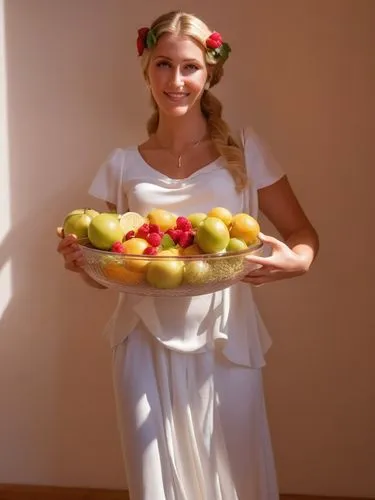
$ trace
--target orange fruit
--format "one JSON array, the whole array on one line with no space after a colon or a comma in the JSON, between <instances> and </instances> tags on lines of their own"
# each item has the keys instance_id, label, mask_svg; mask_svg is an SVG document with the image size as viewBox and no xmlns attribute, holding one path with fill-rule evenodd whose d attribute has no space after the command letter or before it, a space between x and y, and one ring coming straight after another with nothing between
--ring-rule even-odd
<instances>
[{"instance_id":1,"label":"orange fruit","mask_svg":"<svg viewBox=\"0 0 375 500\"><path fill-rule=\"evenodd\" d=\"M131 259L130 255L143 255L144 250L149 246L148 242L141 238L131 238L123 243L123 253L130 256L124 260L125 267L132 271L138 272L142 272L149 263L149 259L146 258L142 259Z\"/></svg>"},{"instance_id":2,"label":"orange fruit","mask_svg":"<svg viewBox=\"0 0 375 500\"><path fill-rule=\"evenodd\" d=\"M232 214L228 209L221 207L215 207L208 212L208 217L215 217L220 219L224 222L227 227L231 227L230 226L232 222Z\"/></svg>"},{"instance_id":3,"label":"orange fruit","mask_svg":"<svg viewBox=\"0 0 375 500\"><path fill-rule=\"evenodd\" d=\"M147 216L147 218L151 224L155 224L159 226L162 231L166 231L171 228L175 226L177 217L176 215L166 210L160 209L152 209Z\"/></svg>"},{"instance_id":4,"label":"orange fruit","mask_svg":"<svg viewBox=\"0 0 375 500\"><path fill-rule=\"evenodd\" d=\"M159 252L158 252L157 256L179 256L181 252L182 249L180 249L176 247L177 248L171 248L167 250L163 250Z\"/></svg>"},{"instance_id":5,"label":"orange fruit","mask_svg":"<svg viewBox=\"0 0 375 500\"><path fill-rule=\"evenodd\" d=\"M202 252L197 244L193 244L181 250L181 255L198 255L202 254Z\"/></svg>"},{"instance_id":6,"label":"orange fruit","mask_svg":"<svg viewBox=\"0 0 375 500\"><path fill-rule=\"evenodd\" d=\"M140 284L144 279L144 274L142 273L132 271L124 267L123 265L114 262L106 264L103 268L103 272L105 276L112 280L126 284L131 285Z\"/></svg>"},{"instance_id":7,"label":"orange fruit","mask_svg":"<svg viewBox=\"0 0 375 500\"><path fill-rule=\"evenodd\" d=\"M256 219L245 213L238 213L233 216L232 225L230 230L230 234L231 238L237 238L242 240L248 245L254 243L257 239L258 235L260 231L260 227Z\"/></svg>"}]
</instances>

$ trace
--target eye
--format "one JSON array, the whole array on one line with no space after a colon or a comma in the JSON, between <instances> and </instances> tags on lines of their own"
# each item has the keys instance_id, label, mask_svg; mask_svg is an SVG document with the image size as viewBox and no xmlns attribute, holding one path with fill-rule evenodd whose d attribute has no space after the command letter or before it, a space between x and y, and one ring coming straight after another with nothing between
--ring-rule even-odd
<instances>
[{"instance_id":1,"label":"eye","mask_svg":"<svg viewBox=\"0 0 375 500\"><path fill-rule=\"evenodd\" d=\"M167 61L158 61L156 64L157 67L170 67L170 63Z\"/></svg>"},{"instance_id":2,"label":"eye","mask_svg":"<svg viewBox=\"0 0 375 500\"><path fill-rule=\"evenodd\" d=\"M190 63L185 66L185 68L189 71L198 71L200 69L197 65L193 63Z\"/></svg>"}]
</instances>

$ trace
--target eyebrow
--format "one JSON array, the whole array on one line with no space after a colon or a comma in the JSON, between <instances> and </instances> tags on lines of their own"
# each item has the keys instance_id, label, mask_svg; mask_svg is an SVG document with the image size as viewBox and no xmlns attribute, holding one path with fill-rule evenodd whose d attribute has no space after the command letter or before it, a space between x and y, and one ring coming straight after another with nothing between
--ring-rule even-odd
<instances>
[{"instance_id":1,"label":"eyebrow","mask_svg":"<svg viewBox=\"0 0 375 500\"><path fill-rule=\"evenodd\" d=\"M156 56L155 59L164 59L172 62L174 60L167 56L159 55L161 56ZM183 62L194 62L198 64L201 64L198 60L194 58L189 58L191 59L184 59Z\"/></svg>"}]
</instances>

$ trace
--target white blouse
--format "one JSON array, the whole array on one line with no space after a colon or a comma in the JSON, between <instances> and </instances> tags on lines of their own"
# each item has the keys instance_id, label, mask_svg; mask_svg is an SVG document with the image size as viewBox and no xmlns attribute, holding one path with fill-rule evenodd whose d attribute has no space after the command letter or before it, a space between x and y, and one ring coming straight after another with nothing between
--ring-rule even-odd
<instances>
[{"instance_id":1,"label":"white blouse","mask_svg":"<svg viewBox=\"0 0 375 500\"><path fill-rule=\"evenodd\" d=\"M234 363L254 368L264 366L264 355L270 346L271 341L254 301L251 286L243 282L221 291L196 297L149 297L120 293L117 306L106 328L112 348L124 340L141 320L156 338L168 348L186 352L197 352L219 346L227 358ZM246 212L257 218L258 214L258 203L257 190L272 184L284 175L283 171L251 129L245 129L241 134L246 156L246 165L251 188L238 194L231 175L226 168L221 157L184 179L173 179L159 172L146 163L136 147L114 150L100 168L88 192L95 197L116 204L119 214L129 210L145 215L153 208L163 208L179 215L187 215L194 212L207 212L215 206L224 206L233 213Z\"/></svg>"}]
</instances>

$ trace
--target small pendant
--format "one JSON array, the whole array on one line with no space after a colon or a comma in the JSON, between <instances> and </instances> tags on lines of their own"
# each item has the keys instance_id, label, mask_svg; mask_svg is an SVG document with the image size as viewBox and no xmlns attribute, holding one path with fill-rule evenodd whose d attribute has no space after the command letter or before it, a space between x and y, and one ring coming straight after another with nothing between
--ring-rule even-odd
<instances>
[{"instance_id":1,"label":"small pendant","mask_svg":"<svg viewBox=\"0 0 375 500\"><path fill-rule=\"evenodd\" d=\"M181 168L182 166L182 159L180 155L178 158L178 168Z\"/></svg>"}]
</instances>

